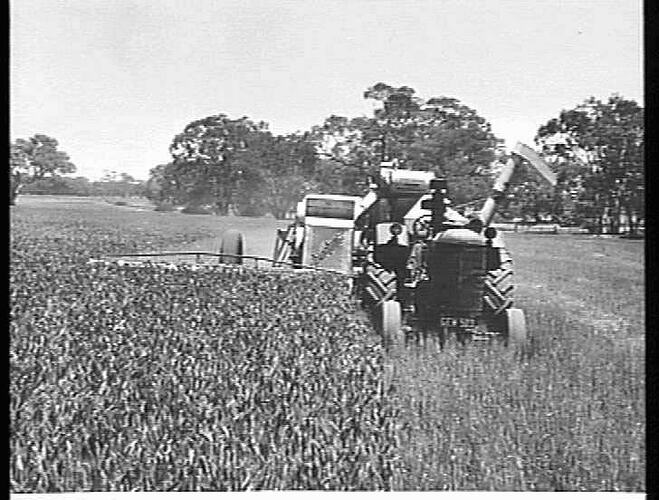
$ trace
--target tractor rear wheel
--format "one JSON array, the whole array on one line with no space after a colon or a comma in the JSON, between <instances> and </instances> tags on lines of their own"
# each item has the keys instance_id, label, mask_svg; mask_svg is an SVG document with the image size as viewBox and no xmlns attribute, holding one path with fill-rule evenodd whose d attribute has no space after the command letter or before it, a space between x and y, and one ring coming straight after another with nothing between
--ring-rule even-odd
<instances>
[{"instance_id":1,"label":"tractor rear wheel","mask_svg":"<svg viewBox=\"0 0 659 500\"><path fill-rule=\"evenodd\" d=\"M377 264L369 264L364 274L364 290L368 299L373 303L378 303L384 300L389 300L396 295L396 277L394 273L386 270Z\"/></svg>"},{"instance_id":2,"label":"tractor rear wheel","mask_svg":"<svg viewBox=\"0 0 659 500\"><path fill-rule=\"evenodd\" d=\"M382 334L385 341L391 345L400 344L402 340L401 335L402 320L401 315L401 306L399 302L395 300L386 300L381 305L381 310L380 310Z\"/></svg>"},{"instance_id":3,"label":"tractor rear wheel","mask_svg":"<svg viewBox=\"0 0 659 500\"><path fill-rule=\"evenodd\" d=\"M244 242L242 234L239 231L231 229L226 231L222 236L220 252L233 255L234 256L226 256L220 257L220 262L226 264L242 264L242 258L244 246Z\"/></svg>"},{"instance_id":4,"label":"tractor rear wheel","mask_svg":"<svg viewBox=\"0 0 659 500\"><path fill-rule=\"evenodd\" d=\"M525 343L527 338L527 332L525 316L523 310L516 308L510 308L506 310L506 340L508 345L521 345Z\"/></svg>"},{"instance_id":5,"label":"tractor rear wheel","mask_svg":"<svg viewBox=\"0 0 659 500\"><path fill-rule=\"evenodd\" d=\"M512 283L513 270L512 259L507 251L501 247L500 254L501 264L499 268L487 272L484 281L484 296L483 300L485 309L494 316L503 315L505 310L511 307L513 303L512 293L514 287Z\"/></svg>"}]
</instances>

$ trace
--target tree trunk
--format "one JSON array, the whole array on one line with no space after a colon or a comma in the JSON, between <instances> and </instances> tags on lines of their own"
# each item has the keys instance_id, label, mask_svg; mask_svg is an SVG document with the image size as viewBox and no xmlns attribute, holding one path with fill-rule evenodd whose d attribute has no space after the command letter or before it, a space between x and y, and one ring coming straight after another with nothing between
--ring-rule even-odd
<instances>
[{"instance_id":1,"label":"tree trunk","mask_svg":"<svg viewBox=\"0 0 659 500\"><path fill-rule=\"evenodd\" d=\"M628 234L631 236L635 236L637 232L637 224L636 215L632 208L628 203L625 207L625 212L627 216L628 222Z\"/></svg>"},{"instance_id":2,"label":"tree trunk","mask_svg":"<svg viewBox=\"0 0 659 500\"><path fill-rule=\"evenodd\" d=\"M610 234L619 234L620 230L620 220L621 210L617 202L616 205L611 209L610 216L610 222L609 224Z\"/></svg>"},{"instance_id":3,"label":"tree trunk","mask_svg":"<svg viewBox=\"0 0 659 500\"><path fill-rule=\"evenodd\" d=\"M10 173L10 201L9 199L10 206L14 205L20 189L22 187L21 180L21 175L19 171L15 171Z\"/></svg>"},{"instance_id":4,"label":"tree trunk","mask_svg":"<svg viewBox=\"0 0 659 500\"><path fill-rule=\"evenodd\" d=\"M15 205L20 189L23 185L16 183L11 183L10 190L10 199L9 203L11 207L12 206Z\"/></svg>"},{"instance_id":5,"label":"tree trunk","mask_svg":"<svg viewBox=\"0 0 659 500\"><path fill-rule=\"evenodd\" d=\"M596 230L596 234L601 235L603 231L603 215L604 214L600 213L597 218Z\"/></svg>"},{"instance_id":6,"label":"tree trunk","mask_svg":"<svg viewBox=\"0 0 659 500\"><path fill-rule=\"evenodd\" d=\"M277 220L282 220L286 218L286 210L276 209L273 214Z\"/></svg>"},{"instance_id":7,"label":"tree trunk","mask_svg":"<svg viewBox=\"0 0 659 500\"><path fill-rule=\"evenodd\" d=\"M228 214L228 205L225 200L217 200L215 204L217 208L217 214L223 216L229 215Z\"/></svg>"}]
</instances>

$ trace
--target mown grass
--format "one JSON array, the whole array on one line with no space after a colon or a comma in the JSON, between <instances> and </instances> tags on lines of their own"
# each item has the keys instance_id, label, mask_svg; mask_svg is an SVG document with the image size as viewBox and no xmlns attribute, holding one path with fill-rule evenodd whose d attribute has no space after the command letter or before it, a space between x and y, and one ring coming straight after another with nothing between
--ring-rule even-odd
<instances>
[{"instance_id":1,"label":"mown grass","mask_svg":"<svg viewBox=\"0 0 659 500\"><path fill-rule=\"evenodd\" d=\"M397 405L402 409L398 422L404 444L400 449L407 473L400 475L396 489L433 490L643 491L645 487L645 419L643 283L643 246L638 242L569 236L509 235L507 243L517 263L517 305L526 310L532 345L524 352L507 350L499 346L450 346L442 352L411 349L398 356L395 381Z\"/></svg>"},{"instance_id":2,"label":"mown grass","mask_svg":"<svg viewBox=\"0 0 659 500\"><path fill-rule=\"evenodd\" d=\"M404 490L434 490L643 491L645 487L645 460L643 242L567 235L506 234L508 245L516 262L517 306L524 308L532 337L530 348L522 352L499 346L471 345L464 348L451 342L444 351L413 348L394 354L395 378L386 403L386 433L370 428L387 452L387 481L361 481L362 487ZM269 255L277 223L270 219L239 219L137 211L90 202L45 201L24 197L12 211L12 248L23 249L11 258L29 260L36 288L19 297L31 311L46 310L48 306L39 291L72 294L58 273L76 268L100 252L147 250L170 248L199 248L231 226L242 229L258 255ZM54 258L30 250L32 239L66 252L56 258L59 268L48 265ZM262 478L261 487L291 484L280 478ZM332 482L332 489L353 489L349 473L342 482ZM84 243L90 223L101 236ZM43 331L56 346L60 330ZM71 252L70 235L76 234L81 247ZM47 427L34 429L46 441ZM12 460L15 468L17 448L12 440ZM161 490L163 486L147 482L147 489ZM367 382L378 385L381 373ZM26 418L23 412L11 414L14 419ZM179 488L192 484L181 480ZM32 491L48 491L44 485ZM305 485L315 484L310 475ZM22 230L13 231L18 220Z\"/></svg>"}]
</instances>

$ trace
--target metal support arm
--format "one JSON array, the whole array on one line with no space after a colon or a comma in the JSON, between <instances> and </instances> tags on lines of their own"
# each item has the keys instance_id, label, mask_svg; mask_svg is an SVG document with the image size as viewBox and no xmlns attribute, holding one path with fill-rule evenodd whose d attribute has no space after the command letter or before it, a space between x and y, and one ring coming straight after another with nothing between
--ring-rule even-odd
<instances>
[{"instance_id":1,"label":"metal support arm","mask_svg":"<svg viewBox=\"0 0 659 500\"><path fill-rule=\"evenodd\" d=\"M488 227L492 220L506 193L515 170L524 158L553 186L557 185L556 175L542 159L537 154L534 150L523 144L518 143L512 152L511 157L507 162L495 182L491 194L485 202L479 214L479 218L483 224L483 227Z\"/></svg>"}]
</instances>

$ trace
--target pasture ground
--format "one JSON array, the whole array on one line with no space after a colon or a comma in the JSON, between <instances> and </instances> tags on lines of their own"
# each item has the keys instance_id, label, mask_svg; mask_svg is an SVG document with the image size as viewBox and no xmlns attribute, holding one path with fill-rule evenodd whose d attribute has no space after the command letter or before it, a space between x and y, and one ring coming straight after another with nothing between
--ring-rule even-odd
<instances>
[{"instance_id":1,"label":"pasture ground","mask_svg":"<svg viewBox=\"0 0 659 500\"><path fill-rule=\"evenodd\" d=\"M456 345L442 352L407 350L396 360L399 404L406 445L403 453L409 477L417 478L417 489L437 489L448 483L459 489L504 490L575 490L642 491L644 487L645 422L644 346L644 242L582 235L544 235L525 233L505 233L505 239L515 262L516 306L525 310L531 338L530 350L522 354L487 348L460 349Z\"/></svg>"},{"instance_id":2,"label":"pasture ground","mask_svg":"<svg viewBox=\"0 0 659 500\"><path fill-rule=\"evenodd\" d=\"M394 383L390 396L398 407L397 431L400 472L394 482L394 490L502 490L643 491L645 487L644 276L644 242L582 235L544 235L525 233L504 234L516 265L516 305L525 310L532 339L530 348L524 353L499 347L450 345L443 351L414 347L394 355ZM122 227L139 228L146 232L179 234L183 242L167 250L209 250L226 228L240 229L246 237L246 253L270 257L276 228L287 223L269 218L222 217L154 212L143 208L114 206L95 199L21 196L11 214L56 210L74 217L107 220L108 230L120 231Z\"/></svg>"}]
</instances>

